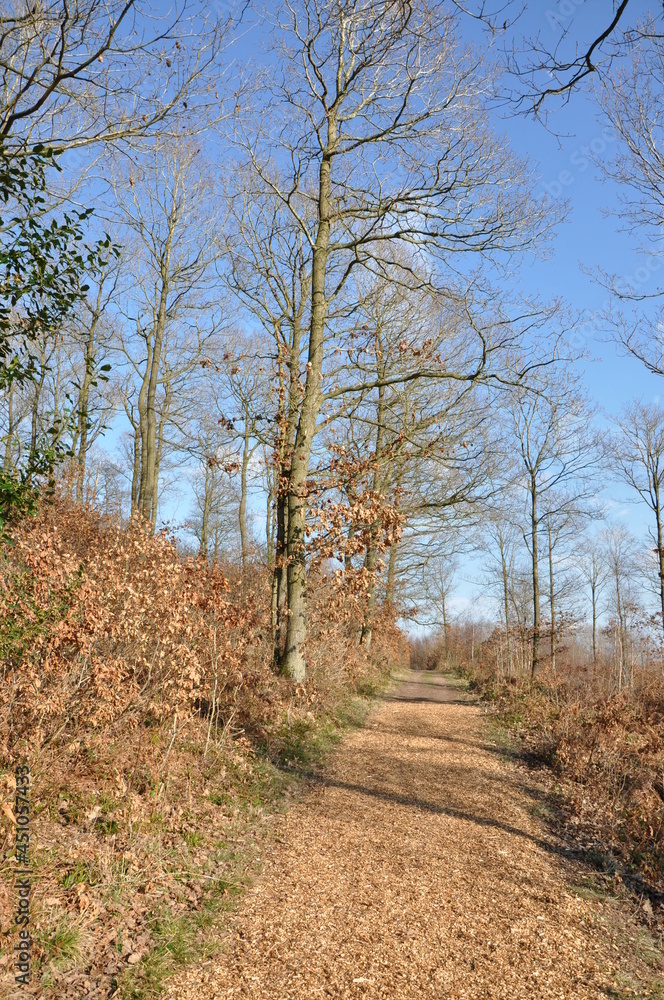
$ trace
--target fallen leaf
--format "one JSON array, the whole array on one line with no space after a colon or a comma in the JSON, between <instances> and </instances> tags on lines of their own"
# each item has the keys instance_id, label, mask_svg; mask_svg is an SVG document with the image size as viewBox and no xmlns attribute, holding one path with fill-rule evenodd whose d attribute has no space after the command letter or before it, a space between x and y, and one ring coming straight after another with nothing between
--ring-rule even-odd
<instances>
[{"instance_id":1,"label":"fallen leaf","mask_svg":"<svg viewBox=\"0 0 664 1000\"><path fill-rule=\"evenodd\" d=\"M16 824L16 819L8 803L2 803L2 810L4 814L11 824L15 826Z\"/></svg>"}]
</instances>

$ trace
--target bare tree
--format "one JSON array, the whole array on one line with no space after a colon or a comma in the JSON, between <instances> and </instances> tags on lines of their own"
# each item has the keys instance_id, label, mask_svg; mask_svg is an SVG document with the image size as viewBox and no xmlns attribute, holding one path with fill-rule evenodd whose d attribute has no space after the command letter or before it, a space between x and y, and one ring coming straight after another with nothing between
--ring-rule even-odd
<instances>
[{"instance_id":1,"label":"bare tree","mask_svg":"<svg viewBox=\"0 0 664 1000\"><path fill-rule=\"evenodd\" d=\"M100 278L96 290L83 301L72 324L71 334L78 357L73 362L73 384L76 391L75 410L75 426L73 430L71 450L74 476L74 489L77 502L83 502L88 450L104 430L104 420L111 412L110 394L105 384L108 379L107 373L111 367L107 360L114 334L111 307L117 288L118 268L113 268L106 271Z\"/></svg>"},{"instance_id":2,"label":"bare tree","mask_svg":"<svg viewBox=\"0 0 664 1000\"><path fill-rule=\"evenodd\" d=\"M577 498L572 497L568 494L561 497L550 497L547 505L552 510L544 518L548 572L548 585L550 668L555 672L558 644L558 640L565 629L569 629L572 622L576 622L576 612L573 606L578 580L571 554L576 545L578 537L583 528L583 520L590 512L580 506Z\"/></svg>"},{"instance_id":3,"label":"bare tree","mask_svg":"<svg viewBox=\"0 0 664 1000\"><path fill-rule=\"evenodd\" d=\"M478 339L473 325L467 322L466 302L408 287L386 263L383 277L356 281L347 293L355 326L344 336L339 335L324 372L324 398L320 418L330 424L332 441L339 442L339 428L345 428L341 439L346 454L355 456L355 478L343 486L349 504L365 489L374 497L392 498L406 522L407 539L391 539L385 594L386 603L393 603L397 564L419 594L422 576L430 561L446 557L439 543L454 515L467 533L470 509L487 493L488 470L492 448L488 431L491 397L485 379L502 370L496 361L474 380L440 377L456 365L462 370L477 370ZM370 643L372 615L378 592L378 540L379 520L372 525L363 559L368 589L362 642ZM481 347L487 357L508 350L505 340L487 325ZM349 524L345 564L348 571L356 544L354 523Z\"/></svg>"},{"instance_id":4,"label":"bare tree","mask_svg":"<svg viewBox=\"0 0 664 1000\"><path fill-rule=\"evenodd\" d=\"M608 570L612 583L612 598L610 605L613 620L611 629L614 639L614 681L616 688L631 687L633 682L632 623L637 605L636 598L637 550L633 536L619 524L606 530L603 535Z\"/></svg>"},{"instance_id":5,"label":"bare tree","mask_svg":"<svg viewBox=\"0 0 664 1000\"><path fill-rule=\"evenodd\" d=\"M125 409L135 434L132 507L155 525L160 463L166 446L174 447L166 431L184 421L182 406L188 401L183 386L201 373L205 346L221 325L219 292L214 269L220 252L218 240L219 212L213 205L213 193L201 151L185 143L158 144L127 178L127 191L118 190L119 219L128 238L124 274L129 298L119 345L130 372L124 388Z\"/></svg>"},{"instance_id":6,"label":"bare tree","mask_svg":"<svg viewBox=\"0 0 664 1000\"><path fill-rule=\"evenodd\" d=\"M592 538L583 544L584 552L579 562L580 571L583 579L589 589L591 602L592 644L592 652L593 664L597 665L598 657L598 630L599 600L608 579L608 569L603 546L598 538Z\"/></svg>"},{"instance_id":7,"label":"bare tree","mask_svg":"<svg viewBox=\"0 0 664 1000\"><path fill-rule=\"evenodd\" d=\"M184 0L160 14L138 0L111 0L103 5L93 0L47 0L39 5L20 0L10 0L0 13L0 139L5 146L40 140L59 148L75 148L99 142L112 143L163 132L167 117L186 118L203 100L205 84L196 91L195 86L215 63L221 46L224 25L212 23L201 4Z\"/></svg>"},{"instance_id":8,"label":"bare tree","mask_svg":"<svg viewBox=\"0 0 664 1000\"><path fill-rule=\"evenodd\" d=\"M596 445L589 427L588 414L584 399L578 392L570 373L566 373L567 377L564 383L560 376L548 385L534 383L529 390L518 391L510 408L513 432L523 471L522 488L527 498L528 527L524 534L531 560L533 627L531 673L535 675L540 667L541 610L540 559L540 527L549 518L557 518L563 513L581 512L597 489L590 476L597 461Z\"/></svg>"},{"instance_id":9,"label":"bare tree","mask_svg":"<svg viewBox=\"0 0 664 1000\"><path fill-rule=\"evenodd\" d=\"M225 239L226 281L246 310L250 323L257 320L265 335L273 341L272 358L261 348L262 362L266 366L265 385L272 387L274 397L268 408L272 419L271 457L266 467L270 484L267 523L274 526L274 550L269 561L272 571L272 627L275 664L279 664L285 651L287 619L287 592L288 480L306 369L303 362L303 340L308 320L311 273L311 249L305 234L282 201L249 171L240 171L236 181L228 185L229 216Z\"/></svg>"},{"instance_id":10,"label":"bare tree","mask_svg":"<svg viewBox=\"0 0 664 1000\"><path fill-rule=\"evenodd\" d=\"M565 11L562 4L553 6L542 12L542 20L546 22L546 29L533 37L523 37L519 43L514 41L508 55L508 65L517 82L515 97L517 107L536 116L547 112L556 99L565 103L593 74L605 79L614 62L629 53L644 39L661 35L661 15L643 11L634 0L615 0L603 10L593 10L593 16L588 26L578 24L574 7L579 5L571 2ZM508 5L507 10L511 7L518 26L519 5ZM507 32L509 26L506 20L502 31Z\"/></svg>"},{"instance_id":11,"label":"bare tree","mask_svg":"<svg viewBox=\"0 0 664 1000\"><path fill-rule=\"evenodd\" d=\"M233 334L226 336L220 351L216 352L219 359L213 366L209 366L211 384L207 399L208 412L214 415L219 426L223 428L233 453L233 463L239 473L239 499L237 513L241 544L240 549L242 568L247 567L251 551L248 506L251 481L257 480L255 456L261 455L260 449L268 442L275 420L269 412L271 406L270 389L271 364L264 356L266 349L265 338L257 335L245 337ZM258 462L261 474L263 473L262 462Z\"/></svg>"},{"instance_id":12,"label":"bare tree","mask_svg":"<svg viewBox=\"0 0 664 1000\"><path fill-rule=\"evenodd\" d=\"M297 681L305 677L306 603L305 540L306 483L313 439L322 402L321 381L327 349L327 319L330 306L355 268L380 268L381 248L397 241L418 245L448 262L458 252L511 254L530 246L545 222L533 207L514 159L489 133L482 108L483 83L472 60L454 40L455 18L445 9L411 3L296 0L274 22L276 52L258 83L263 91L252 117L244 108L237 128L247 161L260 179L287 207L311 247L310 319L307 334L307 371L288 481L288 635L282 668ZM301 212L302 205L311 205L314 211Z\"/></svg>"},{"instance_id":13,"label":"bare tree","mask_svg":"<svg viewBox=\"0 0 664 1000\"><path fill-rule=\"evenodd\" d=\"M437 619L436 624L441 628L446 652L449 648L450 600L454 583L459 567L459 554L455 551L453 542L445 547L444 551L427 565L423 582L423 590L426 595L428 605L433 611Z\"/></svg>"},{"instance_id":14,"label":"bare tree","mask_svg":"<svg viewBox=\"0 0 664 1000\"><path fill-rule=\"evenodd\" d=\"M635 401L625 408L621 417L615 421L617 431L607 439L607 449L612 463L623 480L651 510L654 518L653 538L657 563L660 612L664 628L664 410L659 405Z\"/></svg>"},{"instance_id":15,"label":"bare tree","mask_svg":"<svg viewBox=\"0 0 664 1000\"><path fill-rule=\"evenodd\" d=\"M204 418L201 422L197 439L191 450L198 455L199 464L192 481L194 500L193 513L187 524L199 541L199 555L216 563L222 556L227 559L234 555L238 548L237 515L240 499L232 475L234 464L233 450L227 436L216 423Z\"/></svg>"},{"instance_id":16,"label":"bare tree","mask_svg":"<svg viewBox=\"0 0 664 1000\"><path fill-rule=\"evenodd\" d=\"M496 509L489 513L487 530L495 548L496 557L495 561L496 565L491 567L493 577L497 576L500 595L500 603L505 630L505 662L507 676L511 676L513 667L513 649L512 592L518 544L522 534L515 517L506 517L507 510Z\"/></svg>"},{"instance_id":17,"label":"bare tree","mask_svg":"<svg viewBox=\"0 0 664 1000\"><path fill-rule=\"evenodd\" d=\"M631 281L615 275L599 272L599 280L612 293L613 301L605 317L618 344L655 375L664 375L662 285L648 280L660 269L659 242L664 212L664 157L661 140L661 123L664 112L664 92L661 81L664 70L664 36L661 26L645 23L639 45L632 57L615 68L599 90L600 110L617 138L616 155L597 163L601 172L616 183L618 190L617 206L613 210L622 229L636 239L639 251L645 255L642 270L646 280Z\"/></svg>"}]
</instances>

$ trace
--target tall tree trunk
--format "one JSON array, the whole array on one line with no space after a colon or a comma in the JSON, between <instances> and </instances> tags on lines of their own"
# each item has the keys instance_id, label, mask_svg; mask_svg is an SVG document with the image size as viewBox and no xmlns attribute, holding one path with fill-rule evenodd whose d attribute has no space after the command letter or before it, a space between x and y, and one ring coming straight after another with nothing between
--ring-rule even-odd
<instances>
[{"instance_id":1,"label":"tall tree trunk","mask_svg":"<svg viewBox=\"0 0 664 1000\"><path fill-rule=\"evenodd\" d=\"M530 497L531 501L531 542L532 564L533 612L533 631L532 650L531 677L535 676L539 669L540 655L540 628L541 624L540 613L539 557L538 552L538 527L537 504L537 488L534 476L531 481Z\"/></svg>"},{"instance_id":2,"label":"tall tree trunk","mask_svg":"<svg viewBox=\"0 0 664 1000\"><path fill-rule=\"evenodd\" d=\"M298 427L295 452L289 478L287 545L287 603L289 614L287 620L286 645L282 659L283 671L294 681L301 682L305 680L306 674L305 648L307 625L305 520L306 514L308 465L317 412L316 408L311 402L304 407Z\"/></svg>"},{"instance_id":3,"label":"tall tree trunk","mask_svg":"<svg viewBox=\"0 0 664 1000\"><path fill-rule=\"evenodd\" d=\"M662 518L662 512L660 502L660 496L659 481L655 475L654 479L655 509L657 536L658 565L659 571L660 608L662 616L662 628L664 631L664 544Z\"/></svg>"},{"instance_id":4,"label":"tall tree trunk","mask_svg":"<svg viewBox=\"0 0 664 1000\"><path fill-rule=\"evenodd\" d=\"M8 423L7 434L5 440L5 449L3 467L4 474L11 474L14 468L13 453L14 425L14 384L12 380L9 385L8 392Z\"/></svg>"},{"instance_id":5,"label":"tall tree trunk","mask_svg":"<svg viewBox=\"0 0 664 1000\"><path fill-rule=\"evenodd\" d=\"M75 494L77 503L83 503L83 494L88 445L89 415L89 395L94 372L95 360L96 332L100 316L103 283L100 283L95 308L91 315L90 324L84 347L84 374L79 393L76 434L77 449L76 454L76 475Z\"/></svg>"},{"instance_id":6,"label":"tall tree trunk","mask_svg":"<svg viewBox=\"0 0 664 1000\"><path fill-rule=\"evenodd\" d=\"M282 486L277 497L276 522L275 569L273 580L273 620L274 642L274 665L279 665L284 654L287 637L287 602L288 598L287 581L287 536L288 514L288 498Z\"/></svg>"},{"instance_id":7,"label":"tall tree trunk","mask_svg":"<svg viewBox=\"0 0 664 1000\"><path fill-rule=\"evenodd\" d=\"M201 529L199 551L199 556L207 560L208 556L208 546L209 520L211 508L213 491L213 472L209 464L206 463L202 513L201 522Z\"/></svg>"},{"instance_id":8,"label":"tall tree trunk","mask_svg":"<svg viewBox=\"0 0 664 1000\"><path fill-rule=\"evenodd\" d=\"M248 407L245 407L242 463L241 468L241 493L238 513L241 545L241 553L242 569L246 569L249 557L249 543L246 517L247 497L247 479L248 467L251 454L250 445L250 436L251 430Z\"/></svg>"},{"instance_id":9,"label":"tall tree trunk","mask_svg":"<svg viewBox=\"0 0 664 1000\"><path fill-rule=\"evenodd\" d=\"M393 606L395 598L396 572L398 549L398 542L394 541L390 547L386 588L386 603Z\"/></svg>"},{"instance_id":10,"label":"tall tree trunk","mask_svg":"<svg viewBox=\"0 0 664 1000\"><path fill-rule=\"evenodd\" d=\"M148 458L147 405L147 397L152 357L152 342L150 336L146 339L147 353L146 369L143 376L137 400L139 445L138 480L136 491L136 510L144 515L143 504L143 499L145 495Z\"/></svg>"},{"instance_id":11,"label":"tall tree trunk","mask_svg":"<svg viewBox=\"0 0 664 1000\"><path fill-rule=\"evenodd\" d=\"M616 567L615 575L617 610L617 626L619 650L619 656L617 666L617 686L619 691L622 690L625 673L625 631L624 627L619 572Z\"/></svg>"},{"instance_id":12,"label":"tall tree trunk","mask_svg":"<svg viewBox=\"0 0 664 1000\"><path fill-rule=\"evenodd\" d=\"M593 664L597 665L597 585L594 577L591 582L592 623L592 642Z\"/></svg>"},{"instance_id":13,"label":"tall tree trunk","mask_svg":"<svg viewBox=\"0 0 664 1000\"><path fill-rule=\"evenodd\" d=\"M40 380L34 383L34 393L31 411L31 426L30 449L31 453L35 453L37 445L37 441L39 429L39 404L45 381L45 370L43 370Z\"/></svg>"},{"instance_id":14,"label":"tall tree trunk","mask_svg":"<svg viewBox=\"0 0 664 1000\"><path fill-rule=\"evenodd\" d=\"M501 558L501 563L503 586L503 595L504 611L506 634L506 650L507 676L510 677L512 672L512 655L509 604L509 582L504 540L501 536L499 539L499 547Z\"/></svg>"},{"instance_id":15,"label":"tall tree trunk","mask_svg":"<svg viewBox=\"0 0 664 1000\"><path fill-rule=\"evenodd\" d=\"M292 318L291 339L288 358L288 385L286 399L287 412L283 414L283 404L280 402L280 414L281 438L279 442L277 467L275 471L276 487L276 535L273 586L272 590L274 663L276 668L283 668L287 639L288 611L288 500L293 450L295 445L301 390L299 374L302 330L301 322L306 299L303 294L299 309L295 310ZM279 368L280 386L282 383L281 354ZM293 301L295 301L296 289L294 278Z\"/></svg>"},{"instance_id":16,"label":"tall tree trunk","mask_svg":"<svg viewBox=\"0 0 664 1000\"><path fill-rule=\"evenodd\" d=\"M551 626L550 637L550 650L551 668L555 673L556 665L556 614L554 584L554 574L552 544L552 532L550 522L547 520L548 544L549 584L550 622Z\"/></svg>"},{"instance_id":17,"label":"tall tree trunk","mask_svg":"<svg viewBox=\"0 0 664 1000\"><path fill-rule=\"evenodd\" d=\"M133 429L134 437L133 460L133 469L131 491L131 514L132 516L138 512L138 502L140 486L141 468L142 442L140 419L139 423L135 424Z\"/></svg>"},{"instance_id":18,"label":"tall tree trunk","mask_svg":"<svg viewBox=\"0 0 664 1000\"><path fill-rule=\"evenodd\" d=\"M322 402L321 381L325 328L327 312L326 277L330 238L331 188L331 160L337 140L337 125L335 116L331 111L328 115L327 144L322 156L319 173L318 196L318 228L312 257L311 310L306 381L289 475L287 552L288 556L288 618L286 647L282 660L282 669L292 679L300 683L306 679L305 645L307 630L306 562L305 529L307 494L307 474L317 419Z\"/></svg>"},{"instance_id":19,"label":"tall tree trunk","mask_svg":"<svg viewBox=\"0 0 664 1000\"><path fill-rule=\"evenodd\" d=\"M266 545L267 565L274 575L274 491L272 487L268 491L266 506Z\"/></svg>"},{"instance_id":20,"label":"tall tree trunk","mask_svg":"<svg viewBox=\"0 0 664 1000\"><path fill-rule=\"evenodd\" d=\"M170 381L166 382L164 402L158 422L158 428L156 440L156 447L154 459L154 466L153 489L150 513L150 519L153 532L157 522L158 498L158 491L161 461L163 456L163 448L166 428L168 421L172 399L172 387Z\"/></svg>"},{"instance_id":21,"label":"tall tree trunk","mask_svg":"<svg viewBox=\"0 0 664 1000\"><path fill-rule=\"evenodd\" d=\"M376 601L376 572L378 557L378 538L379 522L374 521L370 530L370 541L365 560L365 568L369 575L367 603L360 642L369 648L372 638L374 612ZM378 397L376 411L376 436L374 453L375 467L372 486L375 493L382 494L382 476L381 469L383 446L385 411L385 387L382 383L378 389ZM384 375L385 363L382 350L381 331L379 325L375 331L376 345L376 368L377 374L381 380Z\"/></svg>"},{"instance_id":22,"label":"tall tree trunk","mask_svg":"<svg viewBox=\"0 0 664 1000\"><path fill-rule=\"evenodd\" d=\"M139 498L139 507L144 517L152 522L151 531L155 531L155 523L153 519L153 509L155 505L155 497L158 487L156 470L158 421L156 407L157 388L158 388L166 323L169 285L168 279L170 259L170 236L166 245L164 258L162 263L160 295L153 337L152 350L147 369L147 391L145 397L145 441L143 450L144 458L141 479L141 488Z\"/></svg>"}]
</instances>

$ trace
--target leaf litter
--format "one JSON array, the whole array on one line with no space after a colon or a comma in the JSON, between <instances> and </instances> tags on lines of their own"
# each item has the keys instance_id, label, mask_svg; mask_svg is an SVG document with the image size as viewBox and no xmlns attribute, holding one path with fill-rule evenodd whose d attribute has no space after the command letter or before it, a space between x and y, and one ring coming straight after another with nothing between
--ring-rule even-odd
<instances>
[{"instance_id":1,"label":"leaf litter","mask_svg":"<svg viewBox=\"0 0 664 1000\"><path fill-rule=\"evenodd\" d=\"M561 1000L652 995L625 986L625 969L647 977L649 970L624 952L623 939L605 915L602 900L581 898L573 887L579 873L531 812L534 795L522 771L510 764L486 738L479 710L448 679L414 676L372 713L365 728L344 739L308 792L283 818L279 838L265 858L262 873L235 914L221 954L204 965L184 971L172 982L167 995L181 999L214 1000L249 997L270 1000L314 998L452 998L456 1000Z\"/></svg>"}]
</instances>

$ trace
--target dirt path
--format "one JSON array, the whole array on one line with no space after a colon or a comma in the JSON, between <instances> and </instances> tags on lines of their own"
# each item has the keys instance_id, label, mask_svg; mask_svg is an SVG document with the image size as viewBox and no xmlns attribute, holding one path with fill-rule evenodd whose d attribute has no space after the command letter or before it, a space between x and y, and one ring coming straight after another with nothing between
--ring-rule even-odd
<instances>
[{"instance_id":1,"label":"dirt path","mask_svg":"<svg viewBox=\"0 0 664 1000\"><path fill-rule=\"evenodd\" d=\"M170 996L203 1000L248 997L264 1000L321 998L448 998L473 1000L506 998L582 1000L622 995L611 990L620 957L605 932L595 924L597 904L575 896L562 860L551 848L541 825L532 815L533 798L518 771L506 763L483 738L478 708L442 677L416 676L373 711L366 727L344 740L329 763L323 780L288 813L279 840L265 860L262 874L237 911L221 958L190 971L171 987Z\"/></svg>"}]
</instances>

